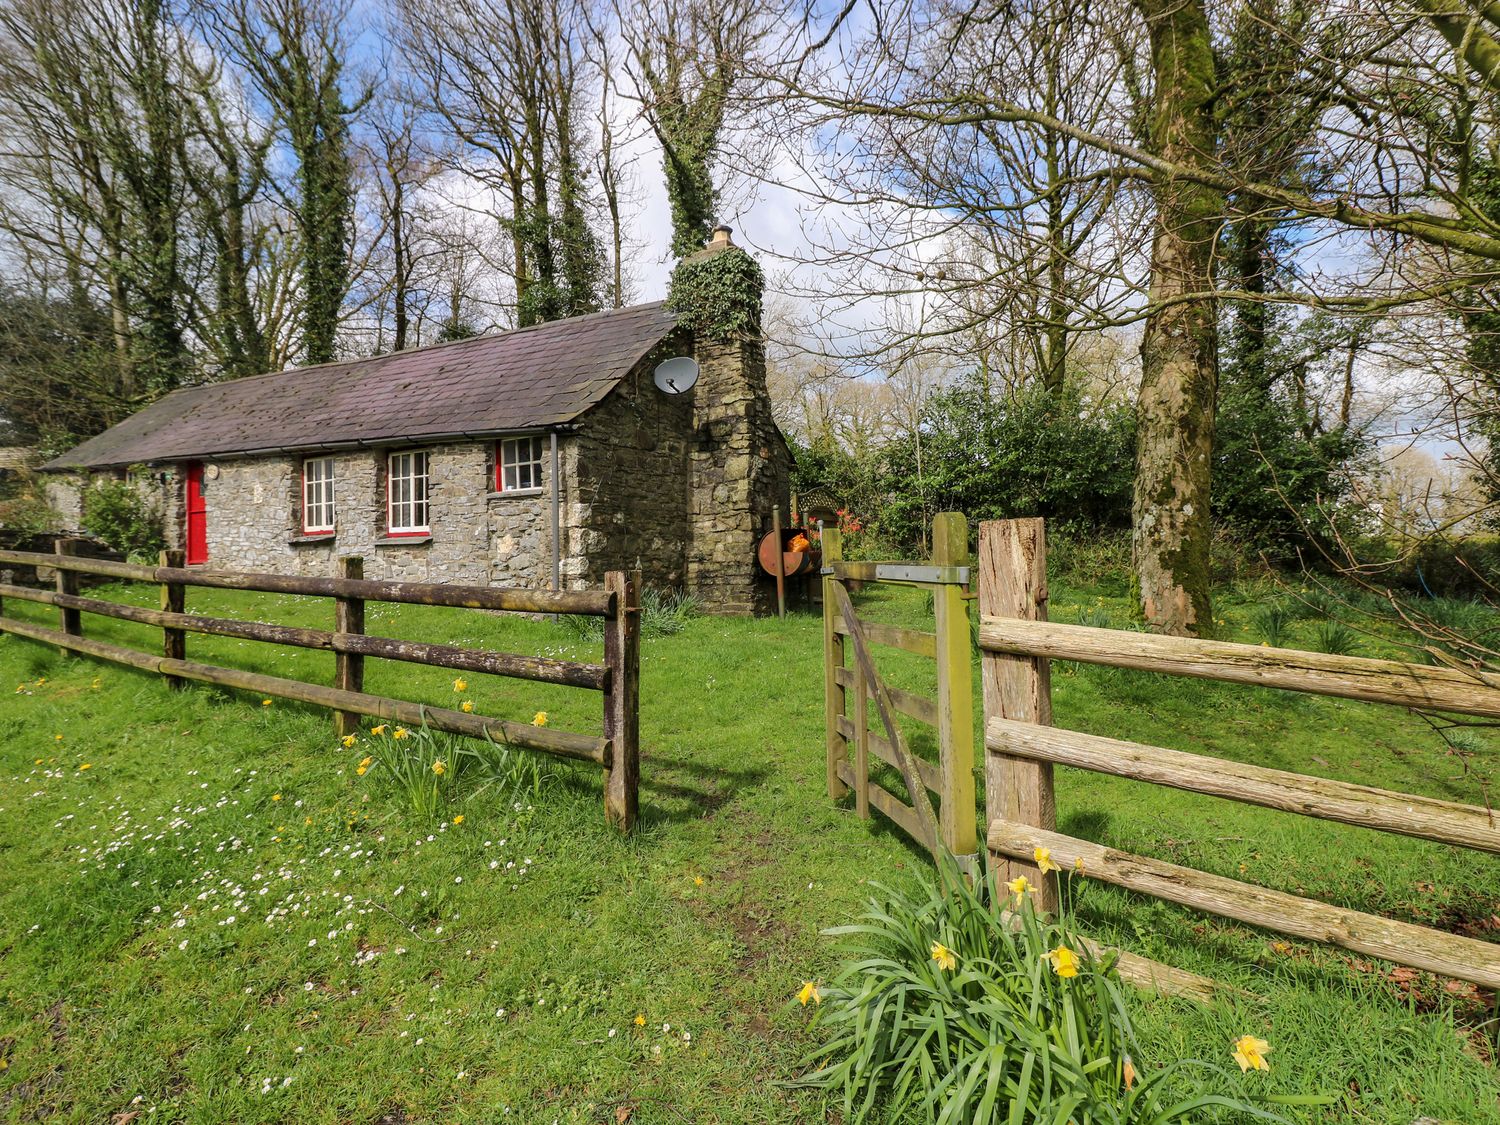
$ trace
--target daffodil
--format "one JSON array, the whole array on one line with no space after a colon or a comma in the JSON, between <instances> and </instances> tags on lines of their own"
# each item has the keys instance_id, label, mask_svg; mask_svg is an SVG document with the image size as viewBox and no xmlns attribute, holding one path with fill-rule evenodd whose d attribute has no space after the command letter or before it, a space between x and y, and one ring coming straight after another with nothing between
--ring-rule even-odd
<instances>
[{"instance_id":1,"label":"daffodil","mask_svg":"<svg viewBox=\"0 0 1500 1125\"><path fill-rule=\"evenodd\" d=\"M933 942L930 951L931 960L935 962L941 971L953 971L956 967L956 957L952 950L939 942Z\"/></svg>"},{"instance_id":2,"label":"daffodil","mask_svg":"<svg viewBox=\"0 0 1500 1125\"><path fill-rule=\"evenodd\" d=\"M1085 873L1085 866L1081 857L1076 857L1074 863L1074 871L1081 875Z\"/></svg>"},{"instance_id":3,"label":"daffodil","mask_svg":"<svg viewBox=\"0 0 1500 1125\"><path fill-rule=\"evenodd\" d=\"M1062 978L1072 978L1077 976L1079 965L1079 961L1075 953L1065 945L1060 945L1044 955L1050 963L1056 975Z\"/></svg>"},{"instance_id":4,"label":"daffodil","mask_svg":"<svg viewBox=\"0 0 1500 1125\"><path fill-rule=\"evenodd\" d=\"M466 681L462 678L455 678L452 683L453 691L457 693L465 691L467 687Z\"/></svg>"},{"instance_id":5,"label":"daffodil","mask_svg":"<svg viewBox=\"0 0 1500 1125\"><path fill-rule=\"evenodd\" d=\"M396 740L404 739L410 736L410 732L406 728L397 726L392 733L392 738Z\"/></svg>"},{"instance_id":6,"label":"daffodil","mask_svg":"<svg viewBox=\"0 0 1500 1125\"><path fill-rule=\"evenodd\" d=\"M1269 1066L1264 1056L1270 1053L1272 1049L1267 1041L1251 1035L1244 1035L1233 1043L1233 1056L1243 1073L1253 1069L1269 1071Z\"/></svg>"},{"instance_id":7,"label":"daffodil","mask_svg":"<svg viewBox=\"0 0 1500 1125\"><path fill-rule=\"evenodd\" d=\"M345 748L351 748L357 744L357 736L353 734L350 734L343 737L341 741Z\"/></svg>"},{"instance_id":8,"label":"daffodil","mask_svg":"<svg viewBox=\"0 0 1500 1125\"><path fill-rule=\"evenodd\" d=\"M446 763L442 760L437 760L433 762L431 769L436 776L441 776L446 773L447 769Z\"/></svg>"},{"instance_id":9,"label":"daffodil","mask_svg":"<svg viewBox=\"0 0 1500 1125\"><path fill-rule=\"evenodd\" d=\"M461 711L465 713L472 713L474 709L474 705L472 701L468 700L464 700L461 705Z\"/></svg>"},{"instance_id":10,"label":"daffodil","mask_svg":"<svg viewBox=\"0 0 1500 1125\"><path fill-rule=\"evenodd\" d=\"M1033 891L1033 886L1025 876L1021 875L1010 881L1006 884L1011 893L1019 900L1027 894Z\"/></svg>"},{"instance_id":11,"label":"daffodil","mask_svg":"<svg viewBox=\"0 0 1500 1125\"><path fill-rule=\"evenodd\" d=\"M821 1005L821 993L818 984L810 980L806 980L797 994L797 997L804 1008L810 1001Z\"/></svg>"},{"instance_id":12,"label":"daffodil","mask_svg":"<svg viewBox=\"0 0 1500 1125\"><path fill-rule=\"evenodd\" d=\"M368 766L361 764L356 769L357 776L364 776L367 772Z\"/></svg>"},{"instance_id":13,"label":"daffodil","mask_svg":"<svg viewBox=\"0 0 1500 1125\"><path fill-rule=\"evenodd\" d=\"M371 729L371 734L376 735L383 735L388 728L388 724L381 724Z\"/></svg>"},{"instance_id":14,"label":"daffodil","mask_svg":"<svg viewBox=\"0 0 1500 1125\"><path fill-rule=\"evenodd\" d=\"M532 725L539 727L545 727L548 723L548 714L544 711L539 711L533 716Z\"/></svg>"},{"instance_id":15,"label":"daffodil","mask_svg":"<svg viewBox=\"0 0 1500 1125\"><path fill-rule=\"evenodd\" d=\"M1125 1087L1127 1091L1132 1089L1137 1079L1137 1073L1134 1067L1132 1057L1127 1054L1123 1056L1122 1065L1122 1075Z\"/></svg>"},{"instance_id":16,"label":"daffodil","mask_svg":"<svg viewBox=\"0 0 1500 1125\"><path fill-rule=\"evenodd\" d=\"M1034 849L1034 859L1037 866L1043 874L1060 871L1059 867L1051 858L1050 849L1040 846Z\"/></svg>"}]
</instances>

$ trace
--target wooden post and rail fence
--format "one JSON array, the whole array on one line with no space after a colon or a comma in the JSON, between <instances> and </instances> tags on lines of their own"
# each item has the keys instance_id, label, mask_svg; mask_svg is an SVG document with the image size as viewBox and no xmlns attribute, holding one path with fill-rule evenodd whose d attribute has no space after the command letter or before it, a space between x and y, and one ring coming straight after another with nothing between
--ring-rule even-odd
<instances>
[{"instance_id":1,"label":"wooden post and rail fence","mask_svg":"<svg viewBox=\"0 0 1500 1125\"><path fill-rule=\"evenodd\" d=\"M74 540L59 539L53 553L0 551L0 564L55 570L55 591L0 583L0 631L165 676L173 688L194 680L330 708L339 735L355 732L362 716L459 734L596 764L603 768L605 814L609 823L628 833L637 816L639 772L639 573L608 572L602 591L540 591L474 586L364 580L360 558L339 558L337 577L210 571L184 567L181 552L163 551L157 567L82 557ZM592 690L603 695L603 734L598 736L509 721L367 693L362 689L366 656ZM364 630L367 601L528 613L594 616L605 621L604 662L596 664L368 635ZM329 651L335 655L333 687L199 662L186 658L186 634L190 632ZM327 631L186 613L187 587L229 589L325 597L334 601L334 629ZM84 612L162 628L161 656L84 636ZM160 610L79 594L79 575L160 585ZM2 615L6 597L58 607L58 629Z\"/></svg>"},{"instance_id":2,"label":"wooden post and rail fence","mask_svg":"<svg viewBox=\"0 0 1500 1125\"><path fill-rule=\"evenodd\" d=\"M824 531L825 671L828 789L838 799L853 788L860 816L873 805L933 852L939 842L957 855L967 854L958 823L976 819L971 785L966 808L956 768L965 741L952 731L941 770L910 754L889 716L895 710L935 723L958 696L956 681L969 682L970 653L962 584L954 581L948 610L935 594L936 634L920 633L859 620L845 587L848 581L901 581L941 591L944 580L973 580L981 612L978 636L984 711L986 842L996 880L1029 879L1038 910L1057 910L1057 875L1038 870L1037 848L1065 872L1078 865L1084 876L1231 920L1500 990L1500 944L1348 909L1058 834L1052 770L1059 765L1500 855L1500 817L1489 809L1054 728L1048 664L1055 659L1303 692L1487 719L1500 718L1500 676L1477 671L1048 622L1045 526L1040 518L982 522L976 564L960 573L943 571L968 557L956 544L962 517L942 517L933 529L939 553L931 564L842 562L837 532ZM951 644L941 705L884 688L869 654L872 643L933 656ZM1203 997L1217 986L1207 978L1121 952L1122 977L1162 991ZM868 781L869 753L896 765L916 799L909 806ZM864 697L874 698L887 739L866 730ZM942 798L941 830L923 811L928 787ZM970 721L960 701L948 726ZM961 617L962 653L952 624L955 611ZM854 667L845 667L846 638L855 652Z\"/></svg>"},{"instance_id":3,"label":"wooden post and rail fence","mask_svg":"<svg viewBox=\"0 0 1500 1125\"><path fill-rule=\"evenodd\" d=\"M1500 823L1489 809L1053 728L1047 663L1061 659L1489 718L1500 717L1500 677L1457 669L1047 622L1045 522L1032 518L981 524L979 577L987 762L988 848L1004 878L1023 874L1040 887L1038 906L1056 904L1056 875L1042 875L1034 863L1036 848L1045 848L1065 872L1079 862L1086 877L1239 922L1495 989L1500 988L1500 945L1345 908L1068 837L1057 832L1051 770L1060 765L1485 852L1500 853ZM1207 982L1163 967L1143 963L1159 988L1198 993Z\"/></svg>"}]
</instances>

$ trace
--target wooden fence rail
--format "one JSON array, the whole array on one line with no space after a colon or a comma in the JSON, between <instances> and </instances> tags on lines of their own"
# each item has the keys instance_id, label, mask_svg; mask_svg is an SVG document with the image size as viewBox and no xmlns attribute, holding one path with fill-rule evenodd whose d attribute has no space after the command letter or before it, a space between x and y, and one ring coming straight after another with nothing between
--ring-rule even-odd
<instances>
[{"instance_id":1,"label":"wooden fence rail","mask_svg":"<svg viewBox=\"0 0 1500 1125\"><path fill-rule=\"evenodd\" d=\"M166 676L174 687L192 679L331 708L339 734L354 732L361 715L501 742L603 766L606 819L624 832L632 829L638 810L639 758L638 732L639 574L609 573L603 591L540 591L363 580L359 558L338 559L340 575L334 578L204 571L182 567L178 552L163 552L161 566L152 567L79 557L71 540L59 540L56 554L0 550L0 563L56 570L56 590L0 583L0 631ZM603 737L501 720L363 692L364 658L373 657L594 690L604 696ZM366 635L364 605L368 601L542 613L590 615L605 618L604 663L595 664ZM330 651L336 655L333 687L186 660L185 639L188 632ZM186 612L185 591L188 586L308 595L334 598L335 628L327 630L203 616ZM164 653L158 656L83 635L84 612L162 628ZM161 585L161 609L125 604L78 593L78 574ZM59 609L59 627L54 629L2 615L5 598L50 605Z\"/></svg>"},{"instance_id":2,"label":"wooden fence rail","mask_svg":"<svg viewBox=\"0 0 1500 1125\"><path fill-rule=\"evenodd\" d=\"M1052 728L1048 661L1062 659L1494 718L1500 716L1500 678L1455 669L1050 623L1046 619L1045 538L1043 520L986 521L980 531L980 645L984 665L986 770L989 825L986 843L1004 879L1023 873L1039 888L1037 906L1056 909L1056 880L1036 869L1036 848L1046 848L1065 871L1079 861L1086 876L1222 917L1500 989L1500 945L1354 911L1060 835L1056 832L1051 770L1062 765L1491 853L1500 853L1500 823L1492 810ZM1156 986L1198 994L1196 985L1177 989L1170 974L1156 974Z\"/></svg>"}]
</instances>

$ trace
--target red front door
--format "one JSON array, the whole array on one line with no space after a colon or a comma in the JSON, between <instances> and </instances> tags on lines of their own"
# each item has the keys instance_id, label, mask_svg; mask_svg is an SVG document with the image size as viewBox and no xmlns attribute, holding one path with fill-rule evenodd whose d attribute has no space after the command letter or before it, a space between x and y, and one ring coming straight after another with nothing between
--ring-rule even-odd
<instances>
[{"instance_id":1,"label":"red front door","mask_svg":"<svg viewBox=\"0 0 1500 1125\"><path fill-rule=\"evenodd\" d=\"M206 505L203 488L203 467L201 463L189 463L184 466L184 494L186 535L185 558L189 565L207 563L208 553L206 527Z\"/></svg>"}]
</instances>

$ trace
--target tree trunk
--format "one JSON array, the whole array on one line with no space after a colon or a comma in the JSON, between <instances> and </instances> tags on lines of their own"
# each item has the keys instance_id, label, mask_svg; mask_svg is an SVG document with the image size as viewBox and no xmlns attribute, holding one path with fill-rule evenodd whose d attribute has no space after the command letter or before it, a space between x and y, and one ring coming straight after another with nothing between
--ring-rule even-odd
<instances>
[{"instance_id":1,"label":"tree trunk","mask_svg":"<svg viewBox=\"0 0 1500 1125\"><path fill-rule=\"evenodd\" d=\"M1133 549L1143 615L1152 628L1176 635L1195 634L1210 621L1210 485L1217 375L1217 313L1212 297L1182 298L1213 292L1213 255L1227 207L1223 192L1168 177L1156 184L1157 218L1152 252L1150 294L1152 305L1142 341L1142 381L1138 405L1137 462L1133 509ZM1212 162L1217 141L1213 109L1215 66L1204 0L1135 0L1148 26L1156 87L1150 141L1168 162L1187 164Z\"/></svg>"}]
</instances>

